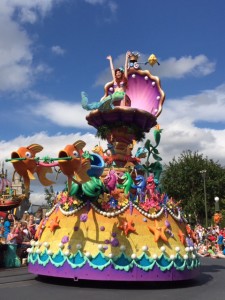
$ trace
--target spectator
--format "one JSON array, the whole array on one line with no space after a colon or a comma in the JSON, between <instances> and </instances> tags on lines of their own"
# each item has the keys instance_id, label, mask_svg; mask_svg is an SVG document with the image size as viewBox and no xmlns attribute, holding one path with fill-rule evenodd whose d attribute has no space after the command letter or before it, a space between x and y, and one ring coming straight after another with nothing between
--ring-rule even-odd
<instances>
[{"instance_id":1,"label":"spectator","mask_svg":"<svg viewBox=\"0 0 225 300\"><path fill-rule=\"evenodd\" d=\"M8 213L5 220L4 225L4 238L7 239L7 237L10 232L11 225L12 226L14 226L15 219L13 215L10 213Z\"/></svg>"},{"instance_id":2,"label":"spectator","mask_svg":"<svg viewBox=\"0 0 225 300\"><path fill-rule=\"evenodd\" d=\"M217 240L218 249L222 254L222 252L224 248L224 242L223 231L220 231L218 235Z\"/></svg>"},{"instance_id":3,"label":"spectator","mask_svg":"<svg viewBox=\"0 0 225 300\"><path fill-rule=\"evenodd\" d=\"M0 219L0 228L3 227L4 229L4 218L2 216Z\"/></svg>"},{"instance_id":4,"label":"spectator","mask_svg":"<svg viewBox=\"0 0 225 300\"><path fill-rule=\"evenodd\" d=\"M21 265L21 263L19 258L17 255L17 240L16 227L12 226L14 227L11 227L10 231L7 236L7 242L8 246L6 251L5 253L4 262L4 266L7 268L20 267Z\"/></svg>"},{"instance_id":5,"label":"spectator","mask_svg":"<svg viewBox=\"0 0 225 300\"><path fill-rule=\"evenodd\" d=\"M32 215L30 215L29 218L28 225L28 229L31 239L33 239L35 235L36 231L36 224L34 220L34 216Z\"/></svg>"}]
</instances>

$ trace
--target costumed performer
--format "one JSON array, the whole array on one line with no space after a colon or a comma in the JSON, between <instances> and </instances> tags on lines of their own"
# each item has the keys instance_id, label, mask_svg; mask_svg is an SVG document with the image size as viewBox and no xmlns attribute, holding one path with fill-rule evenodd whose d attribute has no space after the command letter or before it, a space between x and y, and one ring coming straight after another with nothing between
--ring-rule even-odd
<instances>
[{"instance_id":1,"label":"costumed performer","mask_svg":"<svg viewBox=\"0 0 225 300\"><path fill-rule=\"evenodd\" d=\"M127 98L126 93L127 81L128 59L131 54L130 50L126 54L125 64L124 69L122 68L118 68L114 70L114 68L112 58L110 55L106 57L109 61L113 79L113 85L114 91L112 94L102 98L99 102L90 103L89 105L87 95L85 92L81 92L82 102L82 107L87 110L94 110L96 109L104 111L105 110L109 110L114 109L114 104L119 103L124 106L129 106L125 103L130 101Z\"/></svg>"}]
</instances>

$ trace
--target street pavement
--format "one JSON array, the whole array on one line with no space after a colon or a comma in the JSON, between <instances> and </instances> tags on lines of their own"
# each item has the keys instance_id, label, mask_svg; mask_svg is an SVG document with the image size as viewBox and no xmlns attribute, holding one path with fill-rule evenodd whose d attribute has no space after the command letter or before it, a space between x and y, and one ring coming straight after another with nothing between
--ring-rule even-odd
<instances>
[{"instance_id":1,"label":"street pavement","mask_svg":"<svg viewBox=\"0 0 225 300\"><path fill-rule=\"evenodd\" d=\"M128 283L81 281L75 282L71 280L51 278L45 278L28 273L27 267L23 267L14 269L0 269L0 300L9 300L13 299L20 300L59 300L68 300L72 299L81 300L115 300L115 296L120 300L131 300L135 299L146 300L159 300L163 299L168 300L221 300L225 298L225 258L214 259L212 258L201 258L201 271L199 276L195 279L189 281L173 282Z\"/></svg>"}]
</instances>

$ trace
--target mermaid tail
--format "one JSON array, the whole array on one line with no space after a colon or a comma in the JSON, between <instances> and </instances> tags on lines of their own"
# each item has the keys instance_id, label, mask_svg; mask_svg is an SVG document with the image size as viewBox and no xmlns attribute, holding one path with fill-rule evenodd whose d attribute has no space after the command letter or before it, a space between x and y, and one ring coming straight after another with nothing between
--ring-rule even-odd
<instances>
[{"instance_id":1,"label":"mermaid tail","mask_svg":"<svg viewBox=\"0 0 225 300\"><path fill-rule=\"evenodd\" d=\"M7 268L20 267L21 265L21 263L19 257L18 257L16 252L17 248L17 245L12 244L8 244L7 247L7 251L5 252L4 263L4 267Z\"/></svg>"},{"instance_id":2,"label":"mermaid tail","mask_svg":"<svg viewBox=\"0 0 225 300\"><path fill-rule=\"evenodd\" d=\"M82 100L81 103L83 108L90 111L91 110L100 109L98 110L105 111L114 109L114 107L113 103L116 101L122 101L125 95L125 93L123 92L116 92L111 95L108 96L101 101L99 102L88 103L88 100L87 95L85 92L81 92L81 96Z\"/></svg>"}]
</instances>

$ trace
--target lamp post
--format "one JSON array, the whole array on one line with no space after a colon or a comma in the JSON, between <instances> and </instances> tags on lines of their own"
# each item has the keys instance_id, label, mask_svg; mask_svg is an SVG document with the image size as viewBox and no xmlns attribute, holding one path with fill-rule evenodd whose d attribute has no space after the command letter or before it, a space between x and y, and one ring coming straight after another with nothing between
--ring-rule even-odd
<instances>
[{"instance_id":1,"label":"lamp post","mask_svg":"<svg viewBox=\"0 0 225 300\"><path fill-rule=\"evenodd\" d=\"M214 197L215 203L215 210L214 219L214 223L218 225L219 226L222 219L222 214L220 212L219 201L219 197L215 196L217 197Z\"/></svg>"},{"instance_id":2,"label":"lamp post","mask_svg":"<svg viewBox=\"0 0 225 300\"><path fill-rule=\"evenodd\" d=\"M219 197L215 196L217 197L214 197L215 205L215 212L219 212L220 210L219 201Z\"/></svg>"},{"instance_id":3,"label":"lamp post","mask_svg":"<svg viewBox=\"0 0 225 300\"><path fill-rule=\"evenodd\" d=\"M208 228L208 217L207 206L206 191L206 172L208 171L204 170L201 170L200 172L202 176L203 180L204 193L204 197L205 211L205 227Z\"/></svg>"}]
</instances>

